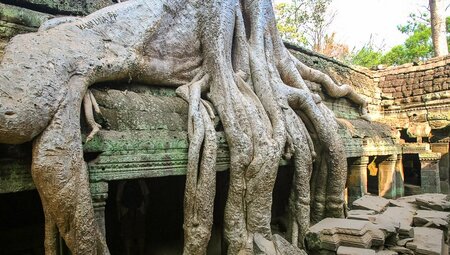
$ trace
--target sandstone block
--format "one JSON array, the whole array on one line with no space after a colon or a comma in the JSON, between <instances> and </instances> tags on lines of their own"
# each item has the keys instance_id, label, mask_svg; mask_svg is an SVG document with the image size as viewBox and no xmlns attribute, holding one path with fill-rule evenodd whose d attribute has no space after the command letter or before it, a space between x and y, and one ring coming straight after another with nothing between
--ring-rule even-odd
<instances>
[{"instance_id":1,"label":"sandstone block","mask_svg":"<svg viewBox=\"0 0 450 255\"><path fill-rule=\"evenodd\" d=\"M377 255L398 255L398 252L393 251L389 250L379 250L381 251L377 251L376 254Z\"/></svg>"},{"instance_id":2,"label":"sandstone block","mask_svg":"<svg viewBox=\"0 0 450 255\"><path fill-rule=\"evenodd\" d=\"M427 210L419 210L415 216L414 217L414 224L416 227L420 227L424 226L429 227L436 228L440 229L444 231L444 235L447 237L448 230L450 218L450 212L435 211Z\"/></svg>"},{"instance_id":3,"label":"sandstone block","mask_svg":"<svg viewBox=\"0 0 450 255\"><path fill-rule=\"evenodd\" d=\"M388 205L389 204L389 200L382 197L376 196L366 195L354 201L353 204L354 208L357 209L371 210L378 213L382 212Z\"/></svg>"},{"instance_id":4,"label":"sandstone block","mask_svg":"<svg viewBox=\"0 0 450 255\"><path fill-rule=\"evenodd\" d=\"M343 246L340 246L337 251L337 255L363 255L361 254L370 255L375 255L376 253L374 250L368 249L359 248Z\"/></svg>"},{"instance_id":5,"label":"sandstone block","mask_svg":"<svg viewBox=\"0 0 450 255\"><path fill-rule=\"evenodd\" d=\"M384 241L385 237L384 232L374 227L372 223L365 221L345 219L326 218L310 228L306 236L306 241L309 248L313 250L318 250L323 249L325 250L336 251L341 245L353 247L362 248L378 247L384 245Z\"/></svg>"},{"instance_id":6,"label":"sandstone block","mask_svg":"<svg viewBox=\"0 0 450 255\"><path fill-rule=\"evenodd\" d=\"M450 202L446 200L446 195L442 194L434 193L429 193L425 194L419 195L415 197L415 203L418 205L422 208L430 209L440 211L450 211Z\"/></svg>"},{"instance_id":7,"label":"sandstone block","mask_svg":"<svg viewBox=\"0 0 450 255\"><path fill-rule=\"evenodd\" d=\"M419 227L414 228L415 233L413 241L406 244L406 248L410 249L416 253L414 254L433 255L442 255L444 250L444 242L443 231L438 229Z\"/></svg>"},{"instance_id":8,"label":"sandstone block","mask_svg":"<svg viewBox=\"0 0 450 255\"><path fill-rule=\"evenodd\" d=\"M411 250L405 247L399 246L392 246L394 247L389 247L389 250L397 252L398 254L413 255L414 255L414 252Z\"/></svg>"}]
</instances>

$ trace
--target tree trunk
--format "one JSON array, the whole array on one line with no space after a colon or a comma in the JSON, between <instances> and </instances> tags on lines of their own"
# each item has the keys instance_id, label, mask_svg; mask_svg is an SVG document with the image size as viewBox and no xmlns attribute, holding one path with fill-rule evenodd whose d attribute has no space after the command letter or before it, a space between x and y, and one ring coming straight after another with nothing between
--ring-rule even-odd
<instances>
[{"instance_id":1,"label":"tree trunk","mask_svg":"<svg viewBox=\"0 0 450 255\"><path fill-rule=\"evenodd\" d=\"M432 38L435 56L435 57L447 55L448 53L448 48L446 32L446 27L445 4L445 0L429 0L430 11L431 15L431 20Z\"/></svg>"}]
</instances>

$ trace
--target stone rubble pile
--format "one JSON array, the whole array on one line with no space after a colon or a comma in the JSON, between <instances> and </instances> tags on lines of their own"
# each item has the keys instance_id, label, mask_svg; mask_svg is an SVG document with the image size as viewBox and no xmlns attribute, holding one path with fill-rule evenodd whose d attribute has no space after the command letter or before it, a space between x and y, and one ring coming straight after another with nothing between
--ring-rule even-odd
<instances>
[{"instance_id":1,"label":"stone rubble pile","mask_svg":"<svg viewBox=\"0 0 450 255\"><path fill-rule=\"evenodd\" d=\"M349 211L346 219L326 218L310 228L306 236L306 242L308 249L308 254L315 254L326 255L330 254L347 255L389 255L404 254L437 255L448 254L450 211L450 202L445 194L422 194L413 196L403 197L395 200L391 200L376 196L364 196L353 203L353 210Z\"/></svg>"}]
</instances>

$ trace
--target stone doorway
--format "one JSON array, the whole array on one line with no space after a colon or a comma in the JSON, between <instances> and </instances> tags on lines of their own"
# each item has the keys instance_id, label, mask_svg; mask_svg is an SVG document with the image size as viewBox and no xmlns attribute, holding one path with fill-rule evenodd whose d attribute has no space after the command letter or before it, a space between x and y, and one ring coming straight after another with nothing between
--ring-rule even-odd
<instances>
[{"instance_id":1,"label":"stone doorway","mask_svg":"<svg viewBox=\"0 0 450 255\"><path fill-rule=\"evenodd\" d=\"M418 154L403 154L402 162L403 166L404 179L405 189L405 195L413 195L418 194L420 193L421 181L421 164L420 159Z\"/></svg>"}]
</instances>

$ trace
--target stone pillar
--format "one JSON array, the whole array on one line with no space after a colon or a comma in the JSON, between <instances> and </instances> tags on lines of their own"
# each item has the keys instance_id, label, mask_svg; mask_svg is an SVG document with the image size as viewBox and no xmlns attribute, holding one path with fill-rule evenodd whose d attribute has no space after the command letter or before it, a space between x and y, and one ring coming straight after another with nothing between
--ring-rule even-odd
<instances>
[{"instance_id":1,"label":"stone pillar","mask_svg":"<svg viewBox=\"0 0 450 255\"><path fill-rule=\"evenodd\" d=\"M402 154L398 154L397 159L395 166L395 172L396 180L395 178L396 188L396 198L404 196L404 178L403 165L402 158L403 160Z\"/></svg>"},{"instance_id":2,"label":"stone pillar","mask_svg":"<svg viewBox=\"0 0 450 255\"><path fill-rule=\"evenodd\" d=\"M440 153L420 153L419 157L421 165L421 189L422 193L441 193L440 185L439 168Z\"/></svg>"},{"instance_id":3,"label":"stone pillar","mask_svg":"<svg viewBox=\"0 0 450 255\"><path fill-rule=\"evenodd\" d=\"M105 218L105 212L106 200L108 196L108 183L106 182L95 182L90 184L91 193L93 204L95 216L97 223L99 226L100 230L103 234L105 237L106 235Z\"/></svg>"},{"instance_id":4,"label":"stone pillar","mask_svg":"<svg viewBox=\"0 0 450 255\"><path fill-rule=\"evenodd\" d=\"M348 204L351 208L352 203L359 198L367 194L367 166L369 162L369 157L365 156L359 157L349 164L348 183Z\"/></svg>"},{"instance_id":5,"label":"stone pillar","mask_svg":"<svg viewBox=\"0 0 450 255\"><path fill-rule=\"evenodd\" d=\"M441 142L439 143L433 143L431 144L431 148L432 152L439 153L440 153L441 157L440 161L439 162L439 168L440 182L441 192L445 194L449 194L450 192L450 172L449 174L450 168L449 143L447 142Z\"/></svg>"},{"instance_id":6,"label":"stone pillar","mask_svg":"<svg viewBox=\"0 0 450 255\"><path fill-rule=\"evenodd\" d=\"M378 164L378 176L379 186L378 184L379 196L387 198L396 198L397 194L396 193L396 172L397 154L389 156L383 161Z\"/></svg>"}]
</instances>

